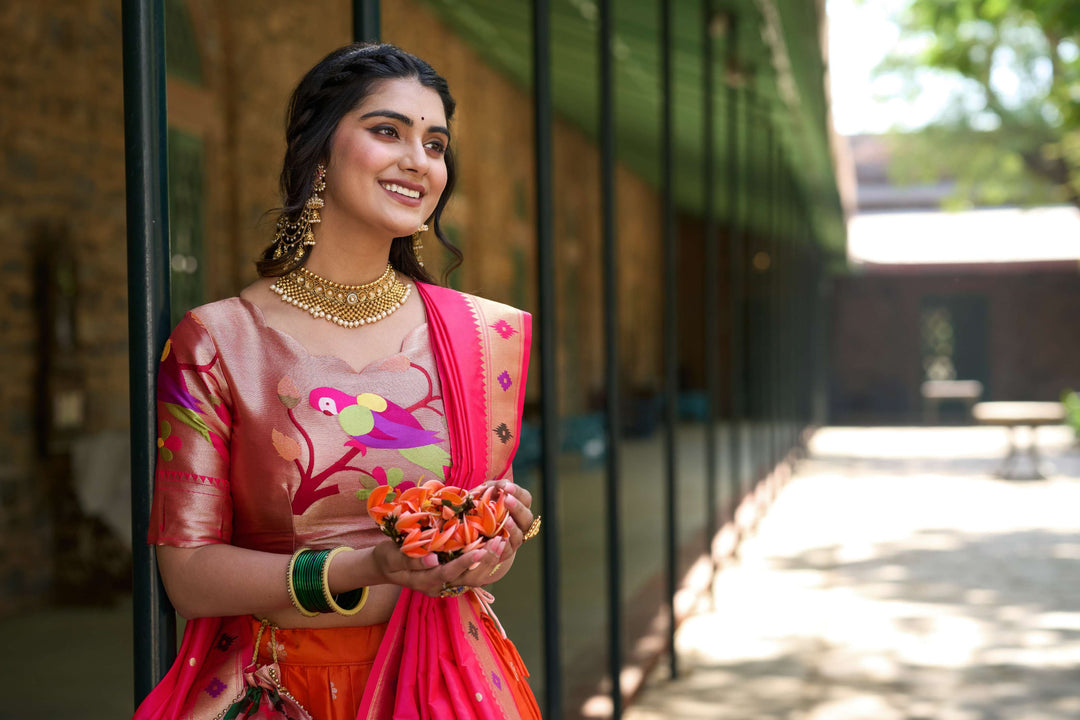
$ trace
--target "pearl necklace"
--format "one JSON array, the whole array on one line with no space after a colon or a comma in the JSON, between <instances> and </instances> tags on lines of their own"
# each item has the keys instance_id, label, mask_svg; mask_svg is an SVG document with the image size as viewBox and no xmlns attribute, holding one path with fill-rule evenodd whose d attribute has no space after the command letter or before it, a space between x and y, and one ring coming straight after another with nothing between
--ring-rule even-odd
<instances>
[{"instance_id":1,"label":"pearl necklace","mask_svg":"<svg viewBox=\"0 0 1080 720\"><path fill-rule=\"evenodd\" d=\"M271 287L284 301L308 312L312 317L321 318L343 327L354 328L373 323L385 318L402 306L411 292L411 286L400 281L392 266L388 264L385 272L377 280L361 285L345 285L330 281L302 267L278 279Z\"/></svg>"}]
</instances>

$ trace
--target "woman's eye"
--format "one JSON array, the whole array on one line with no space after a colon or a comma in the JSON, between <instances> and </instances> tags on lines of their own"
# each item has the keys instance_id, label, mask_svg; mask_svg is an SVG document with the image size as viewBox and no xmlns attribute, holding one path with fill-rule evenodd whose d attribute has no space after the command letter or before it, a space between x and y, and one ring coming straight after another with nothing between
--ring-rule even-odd
<instances>
[{"instance_id":1,"label":"woman's eye","mask_svg":"<svg viewBox=\"0 0 1080 720\"><path fill-rule=\"evenodd\" d=\"M388 137L397 137L398 134L396 129L392 126L378 126L374 128L371 131L378 135L382 135Z\"/></svg>"},{"instance_id":2,"label":"woman's eye","mask_svg":"<svg viewBox=\"0 0 1080 720\"><path fill-rule=\"evenodd\" d=\"M445 145L442 141L434 140L433 141L429 141L426 145L427 148L439 154L444 154L446 149Z\"/></svg>"}]
</instances>

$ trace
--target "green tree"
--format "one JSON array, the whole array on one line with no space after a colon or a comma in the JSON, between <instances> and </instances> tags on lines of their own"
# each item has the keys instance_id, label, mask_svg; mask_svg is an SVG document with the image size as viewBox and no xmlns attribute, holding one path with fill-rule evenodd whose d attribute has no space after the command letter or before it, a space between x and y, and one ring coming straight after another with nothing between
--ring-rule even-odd
<instances>
[{"instance_id":1,"label":"green tree","mask_svg":"<svg viewBox=\"0 0 1080 720\"><path fill-rule=\"evenodd\" d=\"M913 0L899 18L902 42L878 70L878 74L899 73L906 77L908 90L917 93L921 74L928 70L956 75L963 80L950 107L937 122L920 133L904 136L898 175L911 180L946 175L956 176L962 196L969 201L994 202L1063 200L1080 207L1080 2L1076 0Z\"/></svg>"}]
</instances>

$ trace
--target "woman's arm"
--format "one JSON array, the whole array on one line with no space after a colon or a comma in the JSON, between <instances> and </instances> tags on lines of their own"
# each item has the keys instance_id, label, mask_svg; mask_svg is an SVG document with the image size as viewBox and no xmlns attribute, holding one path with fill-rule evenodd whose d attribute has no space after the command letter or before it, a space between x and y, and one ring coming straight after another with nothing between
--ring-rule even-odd
<instances>
[{"instance_id":1,"label":"woman's arm","mask_svg":"<svg viewBox=\"0 0 1080 720\"><path fill-rule=\"evenodd\" d=\"M228 616L248 614L269 616L292 608L285 577L291 556L240 548L225 544L213 544L194 548L158 545L158 561L165 587L176 610L186 618ZM434 556L418 559L405 557L392 541L387 540L373 547L340 553L331 564L328 578L331 592L336 594L366 586L392 584L410 588L436 597L448 583L471 572L489 574L499 560L498 554L484 549L476 550L441 566Z\"/></svg>"}]
</instances>

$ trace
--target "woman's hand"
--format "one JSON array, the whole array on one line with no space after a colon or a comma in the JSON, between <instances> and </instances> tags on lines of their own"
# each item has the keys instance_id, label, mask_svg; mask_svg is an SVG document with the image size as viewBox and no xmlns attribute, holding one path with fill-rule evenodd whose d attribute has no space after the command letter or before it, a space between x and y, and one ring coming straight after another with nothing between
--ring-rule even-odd
<instances>
[{"instance_id":1,"label":"woman's hand","mask_svg":"<svg viewBox=\"0 0 1080 720\"><path fill-rule=\"evenodd\" d=\"M375 545L373 555L377 567L386 582L415 590L436 598L447 588L466 584L461 578L472 577L481 573L489 574L498 561L498 555L486 547L471 551L441 566L433 553L421 558L407 557L391 539Z\"/></svg>"},{"instance_id":2,"label":"woman's hand","mask_svg":"<svg viewBox=\"0 0 1080 720\"><path fill-rule=\"evenodd\" d=\"M512 566L517 551L524 542L524 534L532 524L534 517L531 511L532 496L529 491L509 480L495 480L483 484L472 491L472 495L481 495L488 486L494 486L505 494L505 504L510 514L511 521L508 525L509 537L501 548L487 547L490 551L497 554L497 560L488 567L480 567L450 581L450 585L482 586L493 583L504 577Z\"/></svg>"},{"instance_id":3,"label":"woman's hand","mask_svg":"<svg viewBox=\"0 0 1080 720\"><path fill-rule=\"evenodd\" d=\"M531 510L532 497L528 490L507 480L498 480L485 483L471 492L478 496L489 486L495 486L505 494L505 503L510 516L508 525L509 539L498 538L448 563L440 565L434 554L419 558L411 558L403 554L398 546L389 540L376 545L373 553L377 567L387 582L416 590L436 598L446 589L460 586L477 587L492 583L502 578L512 565L516 553L524 541L524 534L535 519Z\"/></svg>"}]
</instances>

